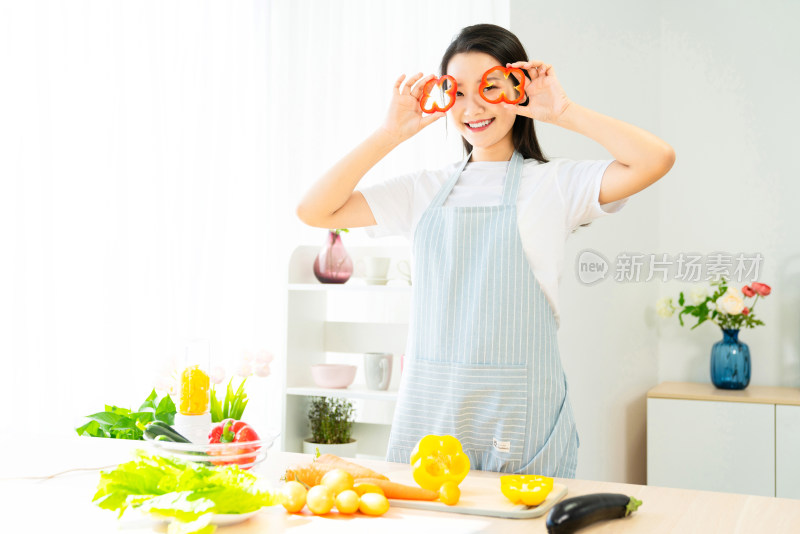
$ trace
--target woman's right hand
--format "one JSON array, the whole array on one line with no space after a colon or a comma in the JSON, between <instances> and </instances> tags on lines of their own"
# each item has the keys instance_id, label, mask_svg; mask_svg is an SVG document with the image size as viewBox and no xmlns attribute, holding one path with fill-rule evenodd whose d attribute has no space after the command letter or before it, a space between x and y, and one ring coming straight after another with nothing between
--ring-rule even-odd
<instances>
[{"instance_id":1,"label":"woman's right hand","mask_svg":"<svg viewBox=\"0 0 800 534\"><path fill-rule=\"evenodd\" d=\"M401 142L411 138L425 127L447 114L443 112L436 112L432 114L423 114L420 105L420 99L425 83L436 76L432 74L423 77L421 72L409 78L404 85L405 74L401 75L394 85L392 97L386 119L383 125L384 130Z\"/></svg>"}]
</instances>

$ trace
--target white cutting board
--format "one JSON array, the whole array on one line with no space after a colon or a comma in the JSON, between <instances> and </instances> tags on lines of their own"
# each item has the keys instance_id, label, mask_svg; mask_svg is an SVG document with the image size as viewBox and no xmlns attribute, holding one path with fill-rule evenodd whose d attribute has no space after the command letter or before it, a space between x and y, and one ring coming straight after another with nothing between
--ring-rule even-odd
<instances>
[{"instance_id":1,"label":"white cutting board","mask_svg":"<svg viewBox=\"0 0 800 534\"><path fill-rule=\"evenodd\" d=\"M511 503L501 492L499 477L482 475L478 473L471 473L460 483L461 496L457 505L449 506L437 501L423 501L390 499L391 506L435 511L516 519L524 519L537 517L543 515L554 505L567 494L567 486L556 483L551 492L543 503L537 506L529 506ZM399 471L384 473L391 481L409 485L417 486L410 469Z\"/></svg>"}]
</instances>

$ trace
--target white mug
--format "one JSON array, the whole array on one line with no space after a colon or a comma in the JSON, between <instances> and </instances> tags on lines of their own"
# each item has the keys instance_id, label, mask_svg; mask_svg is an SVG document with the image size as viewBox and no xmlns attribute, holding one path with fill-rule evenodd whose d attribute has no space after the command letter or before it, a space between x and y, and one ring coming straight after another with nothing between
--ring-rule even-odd
<instances>
[{"instance_id":1,"label":"white mug","mask_svg":"<svg viewBox=\"0 0 800 534\"><path fill-rule=\"evenodd\" d=\"M372 256L359 259L356 263L359 270L363 271L363 277L369 285L385 285L388 280L388 273L391 261L391 258L385 257L375 257Z\"/></svg>"},{"instance_id":2,"label":"white mug","mask_svg":"<svg viewBox=\"0 0 800 534\"><path fill-rule=\"evenodd\" d=\"M392 369L392 354L388 353L364 353L364 367L366 383L368 388L374 390L384 390L388 389L391 379Z\"/></svg>"}]
</instances>

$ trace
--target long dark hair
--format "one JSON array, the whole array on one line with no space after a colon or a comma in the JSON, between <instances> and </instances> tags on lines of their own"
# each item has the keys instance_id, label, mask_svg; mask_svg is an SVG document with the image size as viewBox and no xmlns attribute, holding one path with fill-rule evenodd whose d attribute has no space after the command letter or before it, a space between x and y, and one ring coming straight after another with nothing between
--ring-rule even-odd
<instances>
[{"instance_id":1,"label":"long dark hair","mask_svg":"<svg viewBox=\"0 0 800 534\"><path fill-rule=\"evenodd\" d=\"M517 37L511 32L502 27L491 24L478 24L463 28L454 38L443 55L440 66L440 75L446 74L448 65L453 56L460 53L475 52L483 52L495 58L500 65L522 61L527 61L528 57L523 46ZM543 163L549 162L544 156L539 145L534 126L534 121L530 118L518 115L512 127L512 139L514 147L524 158L531 158ZM462 135L462 141L467 154L472 150L472 146Z\"/></svg>"}]
</instances>

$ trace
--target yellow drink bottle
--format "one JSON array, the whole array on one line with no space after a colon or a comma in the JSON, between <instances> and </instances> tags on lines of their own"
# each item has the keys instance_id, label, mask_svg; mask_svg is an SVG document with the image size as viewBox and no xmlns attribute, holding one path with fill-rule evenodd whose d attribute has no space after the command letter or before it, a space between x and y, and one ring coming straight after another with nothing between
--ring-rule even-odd
<instances>
[{"instance_id":1,"label":"yellow drink bottle","mask_svg":"<svg viewBox=\"0 0 800 534\"><path fill-rule=\"evenodd\" d=\"M185 436L193 443L206 443L211 424L210 405L210 347L207 340L193 340L187 345L179 376L179 387L178 412L175 418L176 430Z\"/></svg>"}]
</instances>

